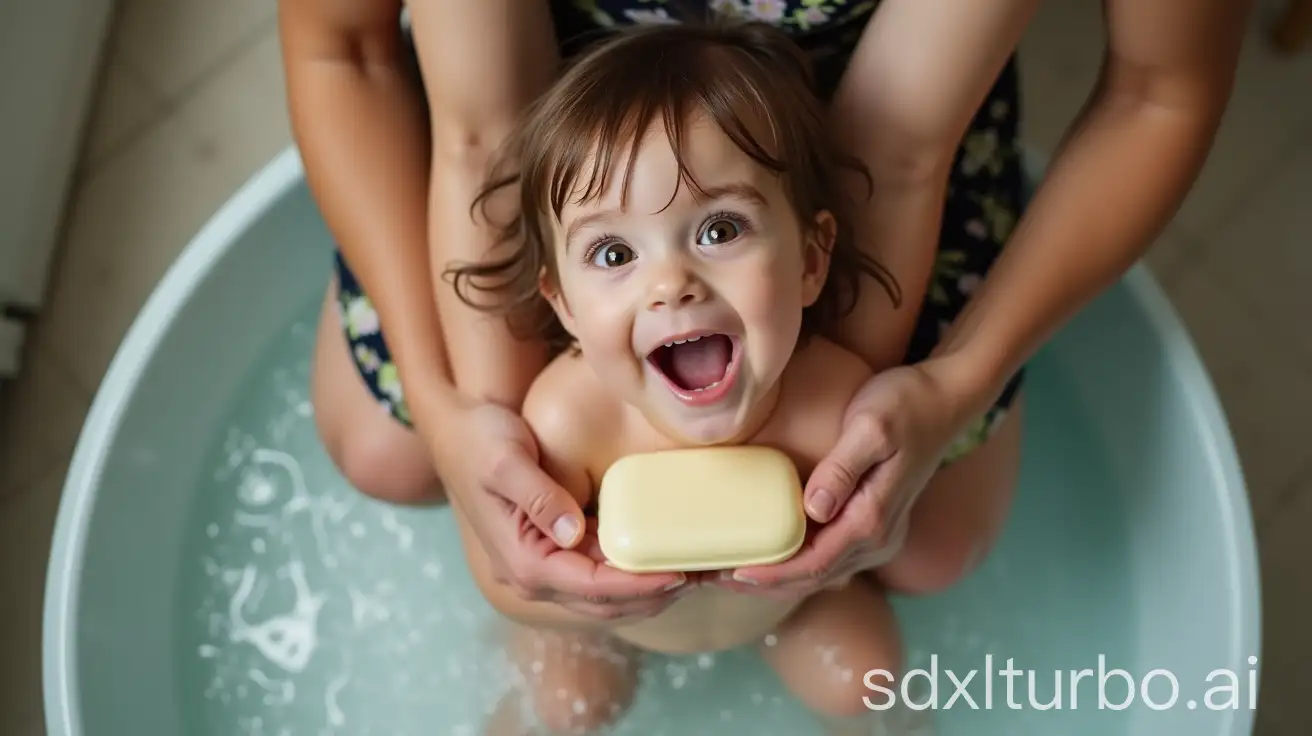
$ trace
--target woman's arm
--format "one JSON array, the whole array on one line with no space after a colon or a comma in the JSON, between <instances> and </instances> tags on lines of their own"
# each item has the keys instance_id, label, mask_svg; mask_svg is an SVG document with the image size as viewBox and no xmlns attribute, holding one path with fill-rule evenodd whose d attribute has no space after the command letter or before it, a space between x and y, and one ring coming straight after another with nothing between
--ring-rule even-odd
<instances>
[{"instance_id":1,"label":"woman's arm","mask_svg":"<svg viewBox=\"0 0 1312 736\"><path fill-rule=\"evenodd\" d=\"M614 415L599 407L589 394L592 382L579 377L590 371L575 358L559 358L539 375L526 394L522 409L524 421L539 440L539 459L542 468L573 498L580 508L588 508L595 496L595 487L588 469L590 458L607 446L607 437L613 435ZM582 615L550 600L535 600L531 593L497 581L491 573L487 552L476 540L461 514L456 513L475 581L491 605L509 619L531 627L595 628L606 623L599 611L589 611L590 615ZM599 562L605 561L593 531L582 543L579 551ZM658 610L658 606L649 606L648 615ZM536 545L547 540L535 540Z\"/></svg>"},{"instance_id":2,"label":"woman's arm","mask_svg":"<svg viewBox=\"0 0 1312 736\"><path fill-rule=\"evenodd\" d=\"M488 161L524 105L549 83L556 71L553 31L545 0L411 0L412 21L432 113L426 121L419 83L406 71L399 0L280 0L279 14L293 129L305 163L308 182L331 230L376 306L403 381L415 428L427 441L463 529L476 532L483 558L495 577L598 619L661 605L672 576L630 576L600 565L579 551L536 548L525 540L524 517L564 548L574 544L583 519L575 501L539 467L537 445L516 409L545 360L540 346L515 343L499 321L488 322L453 298L452 290L435 277L450 259L483 258L491 244L487 231L472 220L469 211ZM474 335L475 324L490 334Z\"/></svg>"},{"instance_id":3,"label":"woman's arm","mask_svg":"<svg viewBox=\"0 0 1312 736\"><path fill-rule=\"evenodd\" d=\"M862 357L878 372L902 362L925 295L936 254L950 168L965 131L1032 18L1038 0L1001 0L977 3L954 0L883 0L865 29L831 105L831 131L837 142L867 165L873 178L874 195L866 201L865 182L854 180L853 196L858 198L856 233L863 248L894 275L901 289L901 304L896 306L872 281L865 282L856 308L843 323L838 340Z\"/></svg>"},{"instance_id":4,"label":"woman's arm","mask_svg":"<svg viewBox=\"0 0 1312 736\"><path fill-rule=\"evenodd\" d=\"M471 206L488 173L489 164L524 108L548 87L557 74L558 54L548 3L544 0L427 0L411 3L412 25L431 108L432 160L430 173L427 228L432 253L427 272L434 283L453 379L462 393L479 400L493 400L517 411L530 384L546 363L545 345L514 340L502 318L478 312L459 300L441 276L451 261L476 261L487 257L495 245L492 228L471 214ZM499 211L517 202L517 189L509 187L499 194L493 208Z\"/></svg>"},{"instance_id":5,"label":"woman's arm","mask_svg":"<svg viewBox=\"0 0 1312 736\"><path fill-rule=\"evenodd\" d=\"M1092 98L1054 158L1039 191L989 276L940 344L934 357L950 369L944 373L967 395L989 401L1036 350L1073 315L1132 266L1173 217L1204 164L1231 93L1251 0L1107 0L1108 50L1102 73Z\"/></svg>"},{"instance_id":6,"label":"woman's arm","mask_svg":"<svg viewBox=\"0 0 1312 736\"><path fill-rule=\"evenodd\" d=\"M429 261L426 234L428 135L418 84L407 67L400 25L401 0L279 0L279 32L285 67L292 129L304 163L307 180L329 228L378 311L411 403L429 410L414 412L422 431L426 416L446 414L432 406L441 404L450 389L442 336L427 269Z\"/></svg>"},{"instance_id":7,"label":"woman's arm","mask_svg":"<svg viewBox=\"0 0 1312 736\"><path fill-rule=\"evenodd\" d=\"M935 357L961 356L944 364L961 367L948 373L959 377L961 390L985 403L1051 334L1134 263L1175 212L1204 162L1230 92L1251 0L1167 0L1146 5L1132 0L1107 0L1109 46L1102 76L1090 102L1054 159L1044 183L989 276L937 348ZM974 4L942 0L884 0L866 31L833 105L834 133L871 167L878 193L858 231L863 241L903 285L903 306L897 311L878 289L865 289L859 307L844 324L843 342L881 370L900 361L932 269L949 166L965 130L1033 15L1037 0Z\"/></svg>"}]
</instances>

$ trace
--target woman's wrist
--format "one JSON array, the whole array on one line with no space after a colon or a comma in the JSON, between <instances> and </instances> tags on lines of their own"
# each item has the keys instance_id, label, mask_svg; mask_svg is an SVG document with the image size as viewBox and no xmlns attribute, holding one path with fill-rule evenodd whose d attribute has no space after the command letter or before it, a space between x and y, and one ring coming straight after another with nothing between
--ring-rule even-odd
<instances>
[{"instance_id":1,"label":"woman's wrist","mask_svg":"<svg viewBox=\"0 0 1312 736\"><path fill-rule=\"evenodd\" d=\"M1014 372L1006 362L990 356L983 351L972 350L968 343L952 347L945 341L947 348L935 352L920 364L920 368L930 374L936 383L948 396L956 414L965 422L971 421L986 412L1003 393Z\"/></svg>"},{"instance_id":2,"label":"woman's wrist","mask_svg":"<svg viewBox=\"0 0 1312 736\"><path fill-rule=\"evenodd\" d=\"M416 432L431 447L437 447L446 442L457 431L456 427L460 424L460 412L466 401L449 379L439 371L433 370L404 378L403 382L411 421Z\"/></svg>"}]
</instances>

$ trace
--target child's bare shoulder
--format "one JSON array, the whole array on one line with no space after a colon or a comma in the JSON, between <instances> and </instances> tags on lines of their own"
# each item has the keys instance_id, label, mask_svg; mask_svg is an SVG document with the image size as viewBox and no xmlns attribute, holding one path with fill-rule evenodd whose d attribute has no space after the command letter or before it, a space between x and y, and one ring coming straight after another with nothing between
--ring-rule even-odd
<instances>
[{"instance_id":1,"label":"child's bare shoulder","mask_svg":"<svg viewBox=\"0 0 1312 736\"><path fill-rule=\"evenodd\" d=\"M828 339L815 336L795 354L785 373L785 391L814 399L833 398L844 405L873 374L868 365L858 355Z\"/></svg>"},{"instance_id":2,"label":"child's bare shoulder","mask_svg":"<svg viewBox=\"0 0 1312 736\"><path fill-rule=\"evenodd\" d=\"M839 438L845 413L854 395L873 374L869 367L859 356L831 341L817 337L811 340L795 354L783 377L782 391L774 440L787 448L806 473L833 449Z\"/></svg>"},{"instance_id":3,"label":"child's bare shoulder","mask_svg":"<svg viewBox=\"0 0 1312 736\"><path fill-rule=\"evenodd\" d=\"M544 469L573 492L589 474L600 449L609 445L608 439L615 435L621 415L621 408L610 392L602 391L593 372L576 356L566 354L558 357L548 364L535 380L525 397L522 414L539 445Z\"/></svg>"}]
</instances>

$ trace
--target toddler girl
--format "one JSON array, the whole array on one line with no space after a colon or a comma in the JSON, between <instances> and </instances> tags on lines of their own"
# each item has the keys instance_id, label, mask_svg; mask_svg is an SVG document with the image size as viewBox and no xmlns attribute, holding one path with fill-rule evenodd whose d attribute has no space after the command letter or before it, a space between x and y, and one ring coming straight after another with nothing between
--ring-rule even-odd
<instances>
[{"instance_id":1,"label":"toddler girl","mask_svg":"<svg viewBox=\"0 0 1312 736\"><path fill-rule=\"evenodd\" d=\"M481 263L457 265L447 272L462 299L480 308L504 313L517 328L547 337L558 353L527 395L522 413L540 442L543 466L588 509L605 469L627 454L693 446L740 444L770 445L790 455L804 479L838 441L844 409L871 372L859 358L825 338L869 281L892 292L896 287L884 270L861 255L850 237L842 176L863 173L829 144L806 58L782 32L767 25L663 26L628 31L585 55L529 110L480 202L484 211L512 211L499 249ZM621 714L633 687L635 652L707 652L755 643L789 689L838 732L870 732L866 671L899 669L899 644L891 609L873 579L861 576L805 600L782 601L730 592L713 573L696 575L677 602L651 619L601 622L582 618L553 603L527 602L492 579L484 549L462 525L472 573L489 601L514 623L512 651L524 674L533 713L548 732L586 732ZM592 534L582 547L600 555Z\"/></svg>"}]
</instances>

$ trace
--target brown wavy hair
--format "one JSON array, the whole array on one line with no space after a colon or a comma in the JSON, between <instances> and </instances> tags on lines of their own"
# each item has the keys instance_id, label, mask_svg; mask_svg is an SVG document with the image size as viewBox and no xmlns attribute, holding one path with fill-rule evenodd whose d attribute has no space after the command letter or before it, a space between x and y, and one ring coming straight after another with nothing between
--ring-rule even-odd
<instances>
[{"instance_id":1,"label":"brown wavy hair","mask_svg":"<svg viewBox=\"0 0 1312 736\"><path fill-rule=\"evenodd\" d=\"M809 227L822 209L832 212L837 225L828 278L816 302L803 311L802 336L827 333L855 307L862 274L873 277L897 305L901 294L893 275L858 248L851 232L851 206L840 179L843 169L861 174L870 192L872 181L863 164L832 146L825 124L826 110L817 96L809 58L783 31L762 23L708 21L695 24L647 26L623 31L581 55L543 96L532 104L499 153L486 184L472 206L487 215L489 198L509 186L520 185L513 216L499 227L497 246L482 262L451 265L444 274L462 301L474 308L503 314L519 339L544 339L555 355L574 343L539 290L542 282L556 286L556 262L548 216L557 219L586 176L586 185L573 202L582 204L602 196L610 182L614 153L629 148L621 195L626 198L641 139L658 115L671 142L682 183L698 194L705 194L686 167L683 145L687 120L698 111L717 124L744 153L767 170L784 177L785 190L800 222Z\"/></svg>"}]
</instances>

